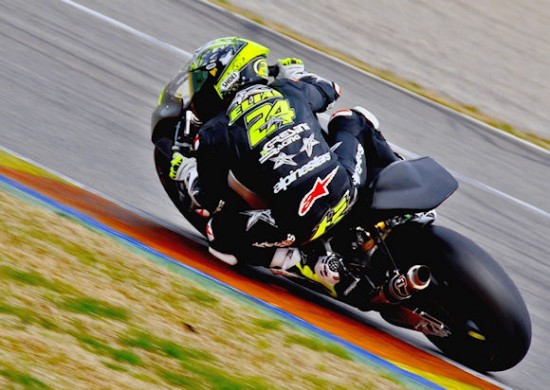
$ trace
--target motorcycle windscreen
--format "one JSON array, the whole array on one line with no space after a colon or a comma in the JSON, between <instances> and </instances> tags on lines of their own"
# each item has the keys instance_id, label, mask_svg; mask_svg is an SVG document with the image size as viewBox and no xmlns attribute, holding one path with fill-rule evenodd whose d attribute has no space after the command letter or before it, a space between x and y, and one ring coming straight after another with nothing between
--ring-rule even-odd
<instances>
[{"instance_id":1,"label":"motorcycle windscreen","mask_svg":"<svg viewBox=\"0 0 550 390\"><path fill-rule=\"evenodd\" d=\"M186 63L162 90L159 96L156 107L151 116L151 137L154 144L158 136L156 133L158 123L166 119L181 118L182 111L189 102L190 98L189 89L189 82L188 73L189 63Z\"/></svg>"},{"instance_id":2,"label":"motorcycle windscreen","mask_svg":"<svg viewBox=\"0 0 550 390\"><path fill-rule=\"evenodd\" d=\"M422 157L417 159L397 161L384 168L373 181L370 187L371 193L371 209L376 210L417 211L426 211L436 208L458 188L458 183L450 173L430 157Z\"/></svg>"}]
</instances>

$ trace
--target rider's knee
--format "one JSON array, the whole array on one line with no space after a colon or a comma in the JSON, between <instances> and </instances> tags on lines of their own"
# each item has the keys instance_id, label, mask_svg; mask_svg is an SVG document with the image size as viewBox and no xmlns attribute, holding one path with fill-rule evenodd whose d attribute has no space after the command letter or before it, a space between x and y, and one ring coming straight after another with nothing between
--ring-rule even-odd
<instances>
[{"instance_id":1,"label":"rider's knee","mask_svg":"<svg viewBox=\"0 0 550 390\"><path fill-rule=\"evenodd\" d=\"M328 123L328 128L329 136L334 139L337 132L346 132L350 133L361 140L366 134L371 135L379 128L379 122L375 115L363 107L357 106L351 109L339 110L332 115Z\"/></svg>"}]
</instances>

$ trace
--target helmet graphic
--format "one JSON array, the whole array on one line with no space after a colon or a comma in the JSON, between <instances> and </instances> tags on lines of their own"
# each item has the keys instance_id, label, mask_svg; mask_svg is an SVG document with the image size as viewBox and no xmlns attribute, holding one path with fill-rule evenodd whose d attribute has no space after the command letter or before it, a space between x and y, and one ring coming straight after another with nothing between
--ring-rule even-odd
<instances>
[{"instance_id":1,"label":"helmet graphic","mask_svg":"<svg viewBox=\"0 0 550 390\"><path fill-rule=\"evenodd\" d=\"M225 108L238 90L253 83L266 83L268 78L268 69L266 60L269 49L257 43L239 37L227 37L210 41L196 51L191 59L188 71L191 103L192 107L199 118L204 121L209 119Z\"/></svg>"}]
</instances>

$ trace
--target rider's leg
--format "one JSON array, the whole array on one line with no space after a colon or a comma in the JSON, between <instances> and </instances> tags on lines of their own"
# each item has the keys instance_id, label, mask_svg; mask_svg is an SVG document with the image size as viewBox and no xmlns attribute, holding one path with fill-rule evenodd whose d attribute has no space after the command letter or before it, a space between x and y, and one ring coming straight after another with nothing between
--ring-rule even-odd
<instances>
[{"instance_id":1,"label":"rider's leg","mask_svg":"<svg viewBox=\"0 0 550 390\"><path fill-rule=\"evenodd\" d=\"M347 294L356 285L357 281L346 268L340 256L333 253L326 252L308 256L292 245L296 245L303 240L291 233L282 232L269 209L263 210L249 210L238 212L223 211L214 215L207 225L206 230L210 253L224 262L234 265L238 262L269 268L273 273L289 277L305 278L321 284L334 296L340 297Z\"/></svg>"},{"instance_id":2,"label":"rider's leg","mask_svg":"<svg viewBox=\"0 0 550 390\"><path fill-rule=\"evenodd\" d=\"M208 240L210 252L222 261L232 264L239 262L259 266L269 267L270 262L277 247L289 246L295 244L295 236L290 233L282 232L279 228L269 209L244 211L224 210L213 215L207 224L205 234Z\"/></svg>"},{"instance_id":3,"label":"rider's leg","mask_svg":"<svg viewBox=\"0 0 550 390\"><path fill-rule=\"evenodd\" d=\"M341 256L335 253L329 253L319 256L313 256L310 258L302 251L296 248L278 248L275 252L269 268L273 273L288 277L303 278L316 282L325 287L333 297L343 298L349 294L357 285L360 279L356 277L347 269Z\"/></svg>"},{"instance_id":4,"label":"rider's leg","mask_svg":"<svg viewBox=\"0 0 550 390\"><path fill-rule=\"evenodd\" d=\"M341 163L356 182L358 179L367 181L359 184L359 188L371 181L381 169L399 159L378 129L379 123L376 117L364 107L355 107L349 110L342 110L333 114L328 124L329 142L336 147L335 152L338 156Z\"/></svg>"}]
</instances>

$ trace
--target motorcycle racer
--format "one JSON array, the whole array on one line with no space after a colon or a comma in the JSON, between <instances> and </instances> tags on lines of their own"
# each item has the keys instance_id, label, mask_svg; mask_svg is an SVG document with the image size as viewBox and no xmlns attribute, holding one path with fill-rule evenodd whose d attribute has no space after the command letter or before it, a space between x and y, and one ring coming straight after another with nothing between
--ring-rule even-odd
<instances>
[{"instance_id":1,"label":"motorcycle racer","mask_svg":"<svg viewBox=\"0 0 550 390\"><path fill-rule=\"evenodd\" d=\"M291 277L303 277L320 283L334 296L342 297L351 291L358 281L347 268L339 255L330 251L326 255L310 259L298 248L323 236L342 220L379 170L398 159L379 131L377 118L365 108L356 107L334 113L328 124L328 136L323 133L317 114L328 110L341 94L340 89L335 83L306 71L303 62L295 57L277 61L278 74L273 82L268 83L267 48L257 43L238 37L227 37L210 41L195 52L188 67L190 106L179 125L187 120L197 128L192 150L177 149L172 156L170 177L179 183L181 195L190 199L191 207L208 219L205 233L211 254L233 265L239 261L268 267L275 273Z\"/></svg>"},{"instance_id":2,"label":"motorcycle racer","mask_svg":"<svg viewBox=\"0 0 550 390\"><path fill-rule=\"evenodd\" d=\"M404 160L395 155L378 130L378 120L361 106L335 112L328 123L328 131L322 130L315 115L329 108L340 94L336 84L306 71L302 61L295 58L280 60L265 71L268 49L256 43L238 38L223 38L202 46L163 88L151 117L151 137L157 174L166 193L185 219L208 240L210 252L230 264L259 265L280 274L296 278L306 289L324 292L361 311L375 310L390 324L420 332L449 357L480 371L499 371L515 366L525 355L531 342L531 325L528 310L517 288L496 261L475 242L455 231L433 223L436 208L458 189L458 182L445 168L428 156Z\"/></svg>"}]
</instances>

